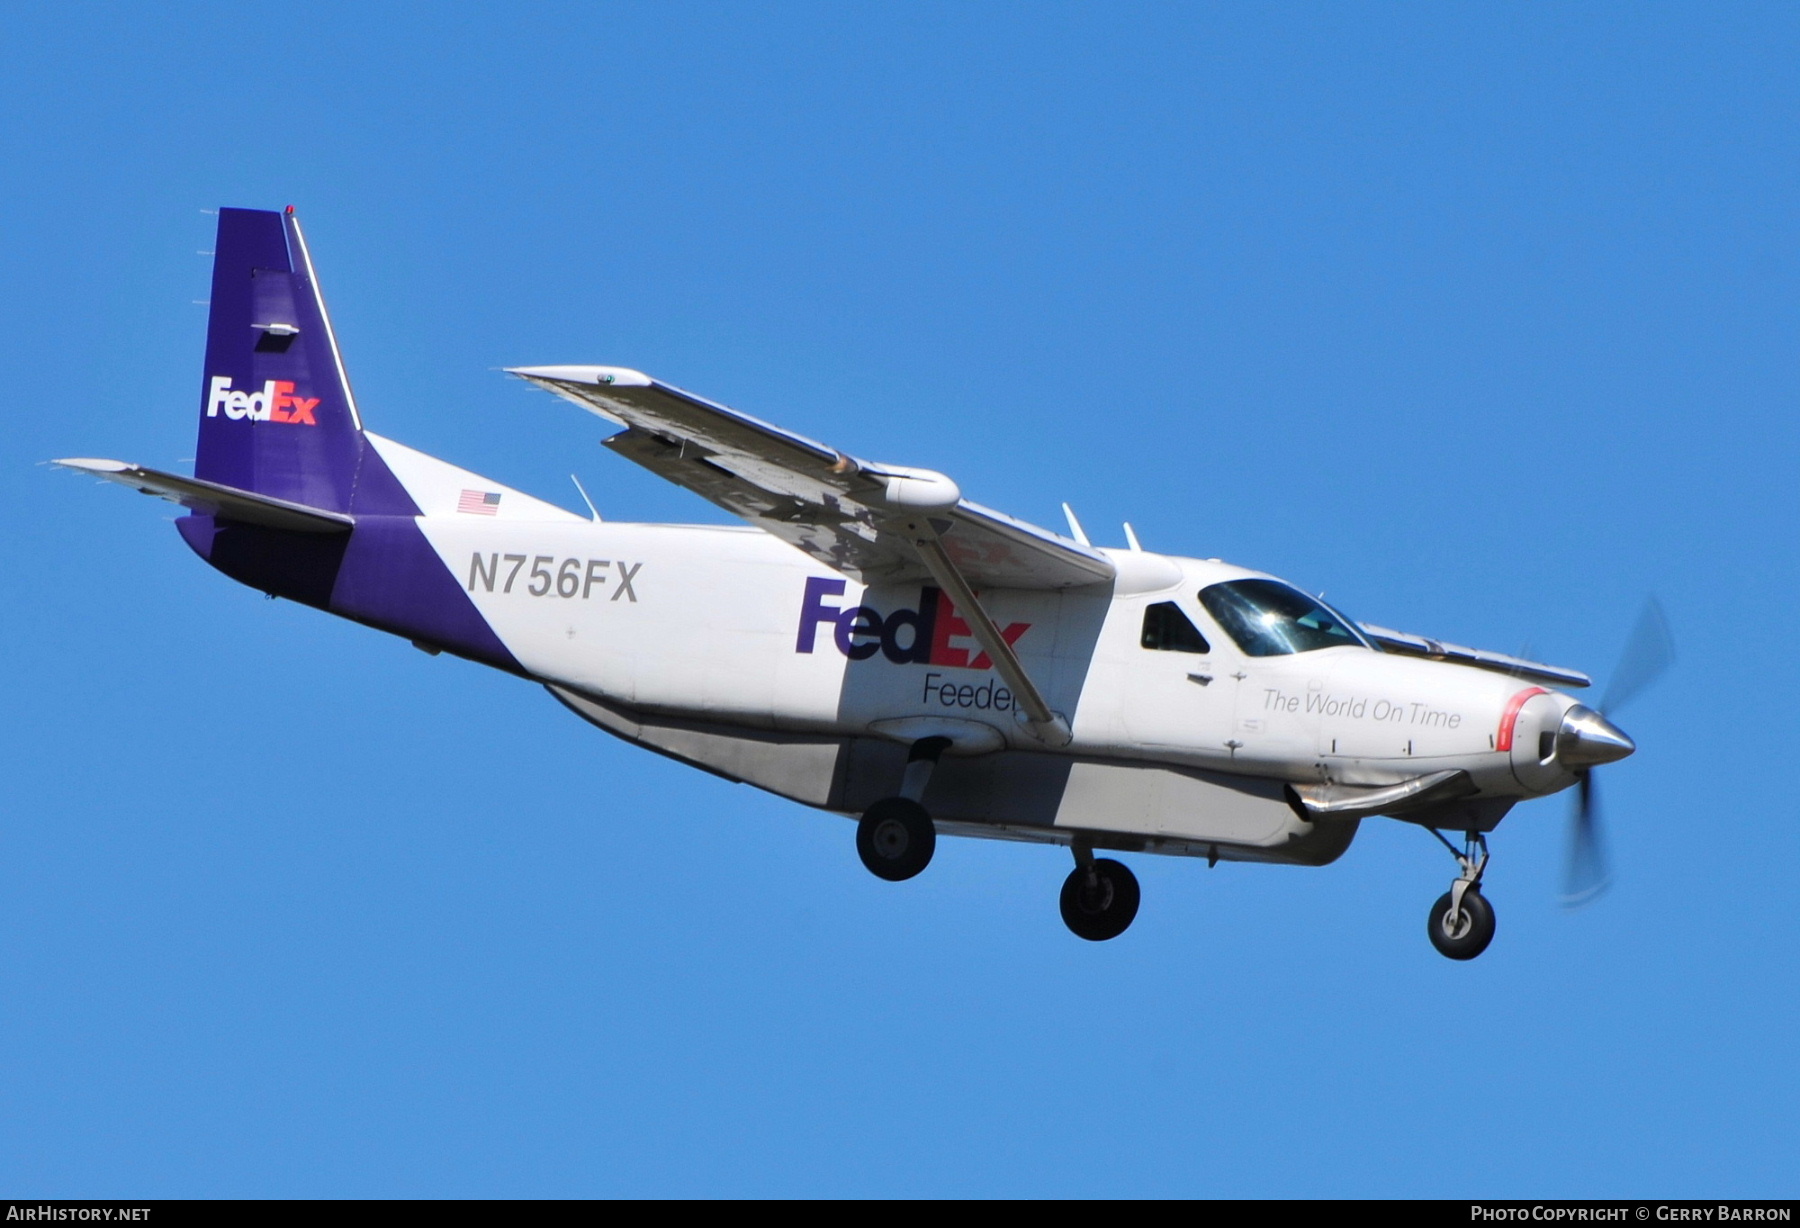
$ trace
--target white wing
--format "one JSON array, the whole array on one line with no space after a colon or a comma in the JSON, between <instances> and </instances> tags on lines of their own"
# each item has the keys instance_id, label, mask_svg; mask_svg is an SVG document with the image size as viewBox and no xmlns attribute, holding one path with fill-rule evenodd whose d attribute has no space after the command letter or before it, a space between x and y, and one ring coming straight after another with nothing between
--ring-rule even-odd
<instances>
[{"instance_id":1,"label":"white wing","mask_svg":"<svg viewBox=\"0 0 1800 1228\"><path fill-rule=\"evenodd\" d=\"M911 580L931 574L916 545L921 517L969 583L983 587L1046 589L1101 583L1114 578L1113 564L1091 547L962 499L957 484L941 473L864 461L628 369L586 366L511 368L513 373L628 429L604 441L610 449L763 528L833 568L867 582Z\"/></svg>"}]
</instances>

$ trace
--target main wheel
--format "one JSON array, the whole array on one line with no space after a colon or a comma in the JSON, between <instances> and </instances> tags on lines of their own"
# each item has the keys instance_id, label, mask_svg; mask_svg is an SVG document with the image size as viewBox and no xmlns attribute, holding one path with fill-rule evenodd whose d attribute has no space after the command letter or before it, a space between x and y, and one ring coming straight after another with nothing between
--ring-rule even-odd
<instances>
[{"instance_id":1,"label":"main wheel","mask_svg":"<svg viewBox=\"0 0 1800 1228\"><path fill-rule=\"evenodd\" d=\"M1127 929L1134 919L1140 905L1140 889L1134 874L1124 865L1112 859L1097 859L1093 864L1093 883L1089 882L1088 871L1078 866L1065 880L1060 897L1061 914L1068 928L1079 937L1092 941L1103 941L1116 937Z\"/></svg>"},{"instance_id":2,"label":"main wheel","mask_svg":"<svg viewBox=\"0 0 1800 1228\"><path fill-rule=\"evenodd\" d=\"M1497 926L1493 907L1476 888L1469 888L1463 895L1461 908L1455 916L1451 915L1451 893L1446 893L1437 900L1429 913L1428 934L1433 945L1443 956L1458 960L1470 960L1480 955L1492 941Z\"/></svg>"},{"instance_id":3,"label":"main wheel","mask_svg":"<svg viewBox=\"0 0 1800 1228\"><path fill-rule=\"evenodd\" d=\"M866 811L859 822L856 840L857 851L865 866L876 876L889 881L902 881L917 875L929 864L935 849L935 830L927 811L916 802L900 797L892 797L877 802Z\"/></svg>"}]
</instances>

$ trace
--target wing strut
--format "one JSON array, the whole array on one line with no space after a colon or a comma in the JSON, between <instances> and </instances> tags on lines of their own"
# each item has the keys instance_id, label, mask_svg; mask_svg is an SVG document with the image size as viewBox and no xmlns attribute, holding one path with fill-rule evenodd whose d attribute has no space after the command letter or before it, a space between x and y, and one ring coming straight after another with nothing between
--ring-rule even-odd
<instances>
[{"instance_id":1,"label":"wing strut","mask_svg":"<svg viewBox=\"0 0 1800 1228\"><path fill-rule=\"evenodd\" d=\"M910 535L924 565L939 585L948 593L1003 680L1009 685L1026 717L1026 726L1041 740L1054 747L1066 746L1073 738L1067 719L1052 710L1012 649L942 545L938 535L953 528L948 520L907 521Z\"/></svg>"}]
</instances>

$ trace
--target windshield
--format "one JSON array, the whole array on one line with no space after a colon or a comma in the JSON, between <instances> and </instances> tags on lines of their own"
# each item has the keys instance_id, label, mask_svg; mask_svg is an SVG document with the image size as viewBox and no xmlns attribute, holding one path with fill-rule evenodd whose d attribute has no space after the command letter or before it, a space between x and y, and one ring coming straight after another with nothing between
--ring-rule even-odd
<instances>
[{"instance_id":1,"label":"windshield","mask_svg":"<svg viewBox=\"0 0 1800 1228\"><path fill-rule=\"evenodd\" d=\"M1367 647L1366 641L1343 619L1314 598L1281 582L1265 579L1248 579L1211 585L1198 595L1203 606L1246 655L1258 657L1296 654L1323 648L1352 645Z\"/></svg>"}]
</instances>

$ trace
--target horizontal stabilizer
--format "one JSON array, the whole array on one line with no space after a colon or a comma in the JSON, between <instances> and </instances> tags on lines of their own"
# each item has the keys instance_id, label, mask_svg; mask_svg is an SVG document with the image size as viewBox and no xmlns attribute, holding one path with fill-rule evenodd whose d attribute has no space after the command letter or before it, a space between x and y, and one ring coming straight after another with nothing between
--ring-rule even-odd
<instances>
[{"instance_id":1,"label":"horizontal stabilizer","mask_svg":"<svg viewBox=\"0 0 1800 1228\"><path fill-rule=\"evenodd\" d=\"M352 517L196 478L167 473L114 460L89 458L66 458L51 462L61 467L125 485L141 492L167 499L192 510L243 523L306 533L345 533L355 525Z\"/></svg>"},{"instance_id":2,"label":"horizontal stabilizer","mask_svg":"<svg viewBox=\"0 0 1800 1228\"><path fill-rule=\"evenodd\" d=\"M1361 622L1360 629L1386 651L1437 660L1445 660L1516 676L1522 679L1558 686L1589 687L1592 679L1581 671L1540 663L1511 655L1470 648Z\"/></svg>"}]
</instances>

